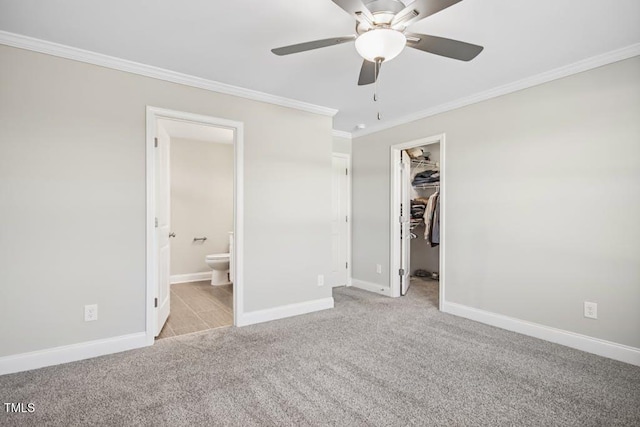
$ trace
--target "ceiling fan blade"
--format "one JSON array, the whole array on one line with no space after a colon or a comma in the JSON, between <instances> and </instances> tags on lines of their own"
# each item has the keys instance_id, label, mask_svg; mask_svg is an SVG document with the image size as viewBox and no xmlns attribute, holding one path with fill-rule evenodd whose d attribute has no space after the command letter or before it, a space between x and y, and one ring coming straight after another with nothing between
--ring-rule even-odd
<instances>
[{"instance_id":1,"label":"ceiling fan blade","mask_svg":"<svg viewBox=\"0 0 640 427\"><path fill-rule=\"evenodd\" d=\"M364 59L361 69L358 82L358 85L366 85L370 84L375 83L380 72L381 67L382 63L380 61L376 66L376 63L365 60Z\"/></svg>"},{"instance_id":2,"label":"ceiling fan blade","mask_svg":"<svg viewBox=\"0 0 640 427\"><path fill-rule=\"evenodd\" d=\"M356 40L356 35L351 36L337 37L333 38L318 40L302 43L287 46L273 49L271 51L275 54L281 56L326 47L345 43Z\"/></svg>"},{"instance_id":3,"label":"ceiling fan blade","mask_svg":"<svg viewBox=\"0 0 640 427\"><path fill-rule=\"evenodd\" d=\"M480 46L451 39L421 34L411 33L406 33L407 39L407 46L430 53L446 57L463 61L469 61L475 58L484 48Z\"/></svg>"},{"instance_id":4,"label":"ceiling fan blade","mask_svg":"<svg viewBox=\"0 0 640 427\"><path fill-rule=\"evenodd\" d=\"M363 3L361 0L331 0L360 23L363 19L371 24L373 21L373 16L370 11Z\"/></svg>"},{"instance_id":5,"label":"ceiling fan blade","mask_svg":"<svg viewBox=\"0 0 640 427\"><path fill-rule=\"evenodd\" d=\"M390 23L391 27L401 24L406 27L417 21L425 18L451 6L463 0L415 0L415 1L396 14Z\"/></svg>"}]
</instances>

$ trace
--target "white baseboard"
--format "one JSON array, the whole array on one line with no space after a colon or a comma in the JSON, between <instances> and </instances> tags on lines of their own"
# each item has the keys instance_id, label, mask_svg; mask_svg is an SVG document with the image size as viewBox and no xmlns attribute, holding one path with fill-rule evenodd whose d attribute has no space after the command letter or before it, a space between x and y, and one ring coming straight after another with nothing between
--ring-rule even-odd
<instances>
[{"instance_id":1,"label":"white baseboard","mask_svg":"<svg viewBox=\"0 0 640 427\"><path fill-rule=\"evenodd\" d=\"M333 308L334 306L334 301L332 297L308 301L300 303L292 304L276 307L269 309L255 311L244 313L238 316L237 322L237 326L245 326L290 317Z\"/></svg>"},{"instance_id":2,"label":"white baseboard","mask_svg":"<svg viewBox=\"0 0 640 427\"><path fill-rule=\"evenodd\" d=\"M110 338L57 347L9 356L0 357L0 375L13 373L81 360L124 351L147 346L148 344L146 333L142 332Z\"/></svg>"},{"instance_id":3,"label":"white baseboard","mask_svg":"<svg viewBox=\"0 0 640 427\"><path fill-rule=\"evenodd\" d=\"M172 284L181 283L194 282L207 280L211 281L212 273L210 270L209 272L202 272L187 274L174 275L170 276L170 283Z\"/></svg>"},{"instance_id":4,"label":"white baseboard","mask_svg":"<svg viewBox=\"0 0 640 427\"><path fill-rule=\"evenodd\" d=\"M376 293L387 296L391 296L391 291L390 287L377 284L370 282L365 281L356 279L351 279L351 286L368 291Z\"/></svg>"},{"instance_id":5,"label":"white baseboard","mask_svg":"<svg viewBox=\"0 0 640 427\"><path fill-rule=\"evenodd\" d=\"M504 329L552 342L594 354L634 365L640 366L640 349L568 331L542 325L482 310L455 303L444 301L442 311L448 313Z\"/></svg>"}]
</instances>

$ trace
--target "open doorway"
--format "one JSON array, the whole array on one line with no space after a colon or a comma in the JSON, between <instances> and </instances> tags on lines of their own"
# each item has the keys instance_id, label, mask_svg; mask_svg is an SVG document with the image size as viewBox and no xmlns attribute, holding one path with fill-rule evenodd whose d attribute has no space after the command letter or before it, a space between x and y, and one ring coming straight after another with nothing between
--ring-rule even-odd
<instances>
[{"instance_id":1,"label":"open doorway","mask_svg":"<svg viewBox=\"0 0 640 427\"><path fill-rule=\"evenodd\" d=\"M444 180L444 134L391 146L392 175L391 238L391 292L394 297L406 295L410 290L412 284L417 284L428 299L441 309L444 298Z\"/></svg>"},{"instance_id":2,"label":"open doorway","mask_svg":"<svg viewBox=\"0 0 640 427\"><path fill-rule=\"evenodd\" d=\"M147 212L148 216L147 251L147 338L151 343L156 337L161 338L195 332L238 323L242 307L242 124L222 119L148 107L147 114Z\"/></svg>"},{"instance_id":3,"label":"open doorway","mask_svg":"<svg viewBox=\"0 0 640 427\"><path fill-rule=\"evenodd\" d=\"M169 207L169 218L159 214L159 233L167 234L162 228L168 218L168 260L163 254L165 247L160 248L160 261L169 263L169 299L171 311L157 338L164 338L233 325L233 284L230 250L233 246L233 149L234 131L228 128L159 118L157 126L159 144L168 147ZM163 152L158 146L156 152ZM162 271L166 266L159 266Z\"/></svg>"}]
</instances>

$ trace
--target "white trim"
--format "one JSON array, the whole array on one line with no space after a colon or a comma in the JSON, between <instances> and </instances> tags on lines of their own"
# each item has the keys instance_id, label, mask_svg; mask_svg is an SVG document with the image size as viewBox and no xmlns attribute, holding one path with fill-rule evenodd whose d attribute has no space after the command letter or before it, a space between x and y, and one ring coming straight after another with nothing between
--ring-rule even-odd
<instances>
[{"instance_id":1,"label":"white trim","mask_svg":"<svg viewBox=\"0 0 640 427\"><path fill-rule=\"evenodd\" d=\"M43 53L162 80L235 96L328 116L335 116L338 110L226 84L164 69L35 38L0 30L0 44ZM640 42L632 45L586 59L482 92L392 120L382 122L352 133L333 129L333 135L347 138L360 137L445 112L524 89L585 71L640 55Z\"/></svg>"},{"instance_id":2,"label":"white trim","mask_svg":"<svg viewBox=\"0 0 640 427\"><path fill-rule=\"evenodd\" d=\"M52 55L117 70L202 89L281 106L332 117L336 115L338 110L326 107L239 87L181 73L144 64L98 53L48 41L0 30L0 44Z\"/></svg>"},{"instance_id":3,"label":"white trim","mask_svg":"<svg viewBox=\"0 0 640 427\"><path fill-rule=\"evenodd\" d=\"M374 283L356 279L352 279L352 283L351 286L357 288L367 291L387 296L391 296L391 289L390 287Z\"/></svg>"},{"instance_id":4,"label":"white trim","mask_svg":"<svg viewBox=\"0 0 640 427\"><path fill-rule=\"evenodd\" d=\"M346 138L348 139L352 139L352 134L348 132L332 129L332 135L336 137Z\"/></svg>"},{"instance_id":5,"label":"white trim","mask_svg":"<svg viewBox=\"0 0 640 427\"><path fill-rule=\"evenodd\" d=\"M445 301L442 310L444 312L529 336L545 340L590 353L635 365L640 367L640 349L572 332L514 318L455 303Z\"/></svg>"},{"instance_id":6,"label":"white trim","mask_svg":"<svg viewBox=\"0 0 640 427\"><path fill-rule=\"evenodd\" d=\"M157 288L156 284L157 280L156 273L156 257L151 255L156 253L155 240L155 155L154 151L155 147L154 141L157 135L157 117L149 112L150 108L147 105L146 118L146 230L146 252L145 256L146 270L145 309L145 330L147 345L153 345L155 337L155 307L154 300Z\"/></svg>"},{"instance_id":7,"label":"white trim","mask_svg":"<svg viewBox=\"0 0 640 427\"><path fill-rule=\"evenodd\" d=\"M445 259L447 239L446 236L447 225L446 220L447 193L446 188L447 178L446 173L447 169L446 148L446 136L443 132L441 136L440 151L440 193L439 197L440 207L440 214L439 218L440 224L439 264L439 297L438 308L442 311L445 302L446 286L446 272Z\"/></svg>"},{"instance_id":8,"label":"white trim","mask_svg":"<svg viewBox=\"0 0 640 427\"><path fill-rule=\"evenodd\" d=\"M411 114L390 120L379 122L370 126L365 129L353 132L352 137L356 138L367 135L429 117L466 106L535 86L592 69L640 55L640 42L632 45L589 58L564 66L497 87Z\"/></svg>"},{"instance_id":9,"label":"white trim","mask_svg":"<svg viewBox=\"0 0 640 427\"><path fill-rule=\"evenodd\" d=\"M400 216L400 195L398 178L399 174L400 152L405 149L432 144L440 143L440 232L439 259L439 307L441 311L445 300L445 255L446 233L446 138L445 133L393 145L390 148L390 221L389 225L391 239L389 280L392 297L399 297L401 293L399 276L396 272L400 269L400 231L397 220Z\"/></svg>"},{"instance_id":10,"label":"white trim","mask_svg":"<svg viewBox=\"0 0 640 427\"><path fill-rule=\"evenodd\" d=\"M148 346L154 344L155 318L154 300L157 290L155 246L155 172L154 143L157 119L163 118L228 128L234 130L234 251L233 256L234 262L233 305L234 325L238 325L239 319L243 316L244 306L244 206L244 131L243 123L220 118L147 106L146 179L147 200L146 205L147 220L146 229L147 254L146 259L147 268L146 299L146 337Z\"/></svg>"},{"instance_id":11,"label":"white trim","mask_svg":"<svg viewBox=\"0 0 640 427\"><path fill-rule=\"evenodd\" d=\"M244 313L238 321L236 326L245 326L290 317L333 308L334 306L334 301L332 297L319 299L261 310Z\"/></svg>"},{"instance_id":12,"label":"white trim","mask_svg":"<svg viewBox=\"0 0 640 427\"><path fill-rule=\"evenodd\" d=\"M174 275L170 276L170 284L185 283L203 281L207 280L211 281L212 273L210 270L209 272L202 272L187 274Z\"/></svg>"},{"instance_id":13,"label":"white trim","mask_svg":"<svg viewBox=\"0 0 640 427\"><path fill-rule=\"evenodd\" d=\"M347 277L347 281L346 286L351 286L352 282L352 206L352 167L351 154L333 152L332 156L346 159L348 172L347 177L347 215L348 219L347 226Z\"/></svg>"},{"instance_id":14,"label":"white trim","mask_svg":"<svg viewBox=\"0 0 640 427\"><path fill-rule=\"evenodd\" d=\"M226 84L131 61L44 40L0 30L0 44L47 54L113 69L225 94L333 117L338 113L337 109L330 108ZM350 139L360 137L483 101L575 74L640 55L640 42L632 45L615 50L510 83L395 119L382 122L351 133L334 129L332 135Z\"/></svg>"},{"instance_id":15,"label":"white trim","mask_svg":"<svg viewBox=\"0 0 640 427\"><path fill-rule=\"evenodd\" d=\"M62 346L25 353L8 356L0 357L0 375L20 372L65 363L111 354L147 346L146 335L144 332L132 334Z\"/></svg>"}]
</instances>

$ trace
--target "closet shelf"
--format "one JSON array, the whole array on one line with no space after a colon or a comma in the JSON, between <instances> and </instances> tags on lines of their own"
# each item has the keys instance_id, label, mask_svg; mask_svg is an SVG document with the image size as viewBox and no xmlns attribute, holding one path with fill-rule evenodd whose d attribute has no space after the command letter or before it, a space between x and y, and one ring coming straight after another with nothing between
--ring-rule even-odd
<instances>
[{"instance_id":1,"label":"closet shelf","mask_svg":"<svg viewBox=\"0 0 640 427\"><path fill-rule=\"evenodd\" d=\"M423 159L413 159L412 158L411 163L412 168L426 167L432 170L439 170L439 162L434 162L429 160Z\"/></svg>"},{"instance_id":2,"label":"closet shelf","mask_svg":"<svg viewBox=\"0 0 640 427\"><path fill-rule=\"evenodd\" d=\"M437 189L440 187L440 183L439 182L435 182L433 183L426 183L424 184L412 185L414 189Z\"/></svg>"}]
</instances>

